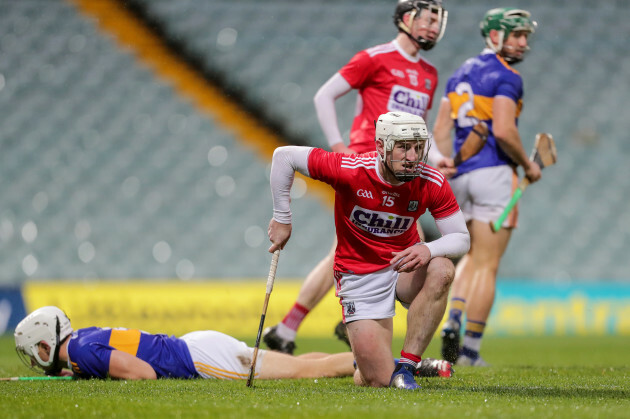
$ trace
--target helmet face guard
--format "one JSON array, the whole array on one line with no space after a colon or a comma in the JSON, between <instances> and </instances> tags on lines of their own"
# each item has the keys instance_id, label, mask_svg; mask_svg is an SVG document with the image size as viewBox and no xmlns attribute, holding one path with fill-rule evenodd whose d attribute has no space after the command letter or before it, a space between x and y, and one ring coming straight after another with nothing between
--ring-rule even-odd
<instances>
[{"instance_id":1,"label":"helmet face guard","mask_svg":"<svg viewBox=\"0 0 630 419\"><path fill-rule=\"evenodd\" d=\"M389 140L397 144L401 144L405 150L416 149L416 159L412 160L402 159L394 159L391 151L389 162L387 159L388 152L386 151L384 158L386 167L400 182L409 182L420 176L423 169L426 164L428 153L425 153L425 149L427 145L427 139L419 138L393 138ZM393 168L394 163L402 163L404 166L411 163L409 170L399 171L395 171Z\"/></svg>"},{"instance_id":2,"label":"helmet face guard","mask_svg":"<svg viewBox=\"0 0 630 419\"><path fill-rule=\"evenodd\" d=\"M503 52L503 46L504 42L512 32L526 32L530 34L534 33L537 26L536 22L531 20L531 13L525 10L512 8L496 8L488 11L480 23L481 33L485 40L487 46L496 53L501 55L508 63L513 64L522 61L522 57L513 56ZM499 34L499 41L495 44L490 37L490 32L495 29Z\"/></svg>"},{"instance_id":3,"label":"helmet face guard","mask_svg":"<svg viewBox=\"0 0 630 419\"><path fill-rule=\"evenodd\" d=\"M448 12L442 7L441 0L400 0L393 16L394 22L397 28L408 36L424 50L430 50L440 41L444 34L447 22ZM416 19L422 19L426 21L429 26L436 20L438 27L438 34L435 40L426 39L420 36L416 38L412 36L412 30L411 26ZM410 14L410 25L406 25L402 19L405 14Z\"/></svg>"},{"instance_id":4,"label":"helmet face guard","mask_svg":"<svg viewBox=\"0 0 630 419\"><path fill-rule=\"evenodd\" d=\"M429 134L425 122L421 117L403 112L390 112L380 116L376 125L376 138L383 142L384 153L381 158L386 169L398 180L402 182L408 182L420 176L423 168L426 164L428 153ZM402 159L394 159L394 150L397 145L401 145L404 152ZM412 148L415 152L415 159L410 160L406 157ZM405 170L394 170L394 163L401 163Z\"/></svg>"}]
</instances>

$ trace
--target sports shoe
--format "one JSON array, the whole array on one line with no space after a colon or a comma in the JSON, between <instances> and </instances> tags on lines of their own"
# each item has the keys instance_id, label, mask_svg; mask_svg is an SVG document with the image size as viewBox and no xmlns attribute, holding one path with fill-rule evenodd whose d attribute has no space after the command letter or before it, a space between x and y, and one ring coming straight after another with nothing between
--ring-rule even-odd
<instances>
[{"instance_id":1,"label":"sports shoe","mask_svg":"<svg viewBox=\"0 0 630 419\"><path fill-rule=\"evenodd\" d=\"M344 342L350 347L351 347L349 339L347 333L346 325L341 320L336 326L334 330L334 333L336 337L340 340Z\"/></svg>"},{"instance_id":2,"label":"sports shoe","mask_svg":"<svg viewBox=\"0 0 630 419\"><path fill-rule=\"evenodd\" d=\"M464 366L483 367L487 367L490 365L480 356L474 359L469 357L465 355L460 355L457 360L456 366Z\"/></svg>"},{"instance_id":3,"label":"sports shoe","mask_svg":"<svg viewBox=\"0 0 630 419\"><path fill-rule=\"evenodd\" d=\"M460 332L458 327L453 323L447 322L441 332L442 344L441 348L441 352L443 359L453 364L457 361L460 349L459 347L460 339Z\"/></svg>"},{"instance_id":4,"label":"sports shoe","mask_svg":"<svg viewBox=\"0 0 630 419\"><path fill-rule=\"evenodd\" d=\"M452 376L454 373L451 363L447 361L431 358L423 358L413 374L420 377L443 377L447 378Z\"/></svg>"},{"instance_id":5,"label":"sports shoe","mask_svg":"<svg viewBox=\"0 0 630 419\"><path fill-rule=\"evenodd\" d=\"M422 387L416 383L414 376L414 369L411 365L407 364L401 364L399 363L396 367L392 375L390 382L389 387L401 389L414 390L420 389Z\"/></svg>"},{"instance_id":6,"label":"sports shoe","mask_svg":"<svg viewBox=\"0 0 630 419\"><path fill-rule=\"evenodd\" d=\"M277 334L276 330L278 326L267 327L263 332L263 340L269 349L288 354L292 356L296 347L295 343L292 341L284 339Z\"/></svg>"}]
</instances>

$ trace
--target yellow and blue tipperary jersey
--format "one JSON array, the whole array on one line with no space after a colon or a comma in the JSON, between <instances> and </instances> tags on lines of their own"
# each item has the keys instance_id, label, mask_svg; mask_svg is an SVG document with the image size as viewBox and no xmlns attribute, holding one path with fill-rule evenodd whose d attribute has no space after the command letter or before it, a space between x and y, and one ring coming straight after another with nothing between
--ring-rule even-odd
<instances>
[{"instance_id":1,"label":"yellow and blue tipperary jersey","mask_svg":"<svg viewBox=\"0 0 630 419\"><path fill-rule=\"evenodd\" d=\"M110 358L113 350L123 351L144 360L152 366L158 377L185 378L195 378L199 376L195 369L186 343L177 337L160 334L151 334L135 329L121 329L91 327L76 330L72 335L68 345L69 366L77 377L84 378L104 378L108 377Z\"/></svg>"},{"instance_id":2,"label":"yellow and blue tipperary jersey","mask_svg":"<svg viewBox=\"0 0 630 419\"><path fill-rule=\"evenodd\" d=\"M463 163L458 168L457 176L479 168L496 166L514 163L504 151L499 147L493 134L492 126L493 112L493 101L496 96L504 96L512 99L517 104L516 124L522 108L523 84L520 74L499 56L489 49L485 49L481 54L466 61L458 68L447 82L445 96L450 101L452 112L451 117L455 123L454 156L459 150L475 124L482 120L486 122L490 131L486 145L479 153Z\"/></svg>"}]
</instances>

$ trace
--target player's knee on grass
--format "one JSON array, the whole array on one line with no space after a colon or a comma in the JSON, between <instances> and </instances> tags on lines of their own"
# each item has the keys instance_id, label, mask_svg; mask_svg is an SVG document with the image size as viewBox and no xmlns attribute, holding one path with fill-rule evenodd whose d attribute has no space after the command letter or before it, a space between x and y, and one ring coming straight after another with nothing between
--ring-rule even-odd
<instances>
[{"instance_id":1,"label":"player's knee on grass","mask_svg":"<svg viewBox=\"0 0 630 419\"><path fill-rule=\"evenodd\" d=\"M387 354L377 350L376 351L362 354L360 348L355 350L355 357L357 364L357 371L354 377L355 384L362 386L377 387L385 387L389 385L389 381L394 368L393 358L391 358L391 348ZM384 356L374 356L375 352L381 352Z\"/></svg>"}]
</instances>

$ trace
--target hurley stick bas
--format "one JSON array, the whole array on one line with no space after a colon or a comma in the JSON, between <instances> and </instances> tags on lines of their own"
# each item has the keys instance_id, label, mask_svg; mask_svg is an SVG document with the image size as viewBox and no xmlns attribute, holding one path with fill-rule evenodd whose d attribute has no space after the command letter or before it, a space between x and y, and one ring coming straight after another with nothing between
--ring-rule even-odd
<instances>
[{"instance_id":1,"label":"hurley stick bas","mask_svg":"<svg viewBox=\"0 0 630 419\"><path fill-rule=\"evenodd\" d=\"M536 136L534 149L530 158L530 160L535 162L543 169L556 163L557 159L557 152L554 140L550 133L539 133ZM490 226L493 232L499 231L503 223L513 208L521 197L523 193L530 183L527 177L524 177L515 191L505 209L496 221L490 222Z\"/></svg>"},{"instance_id":2,"label":"hurley stick bas","mask_svg":"<svg viewBox=\"0 0 630 419\"><path fill-rule=\"evenodd\" d=\"M267 309L270 295L272 291L276 273L280 250L276 250L273 254L266 286L266 293L265 297L258 331L253 354L247 383L247 387L252 387L255 373L255 367L262 333Z\"/></svg>"},{"instance_id":3,"label":"hurley stick bas","mask_svg":"<svg viewBox=\"0 0 630 419\"><path fill-rule=\"evenodd\" d=\"M483 121L479 121L476 125L474 125L471 131L468 135L454 159L454 164L456 167L475 155L481 151L485 144L488 137L489 132L487 124Z\"/></svg>"}]
</instances>

